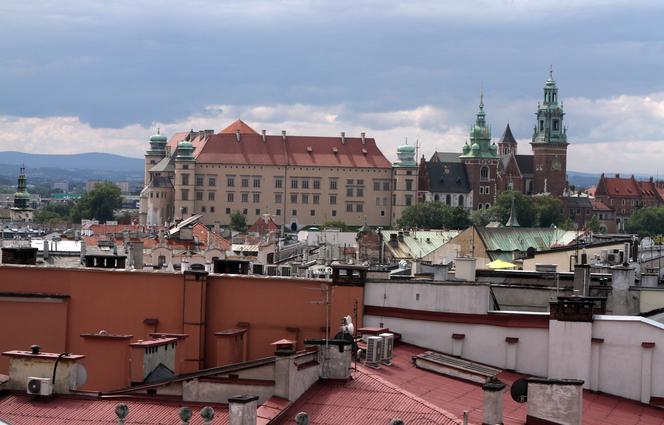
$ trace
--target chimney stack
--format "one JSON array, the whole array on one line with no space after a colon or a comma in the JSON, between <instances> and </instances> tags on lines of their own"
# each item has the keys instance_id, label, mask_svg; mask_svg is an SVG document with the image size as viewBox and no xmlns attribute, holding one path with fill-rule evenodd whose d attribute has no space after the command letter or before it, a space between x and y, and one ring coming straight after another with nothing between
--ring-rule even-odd
<instances>
[{"instance_id":1,"label":"chimney stack","mask_svg":"<svg viewBox=\"0 0 664 425\"><path fill-rule=\"evenodd\" d=\"M240 396L235 396L228 399L229 421L229 425L257 425L257 404L258 396L244 395L238 395Z\"/></svg>"},{"instance_id":2,"label":"chimney stack","mask_svg":"<svg viewBox=\"0 0 664 425\"><path fill-rule=\"evenodd\" d=\"M240 142L241 140L241 134L239 129L237 129L236 132L236 138L237 142Z\"/></svg>"},{"instance_id":3,"label":"chimney stack","mask_svg":"<svg viewBox=\"0 0 664 425\"><path fill-rule=\"evenodd\" d=\"M495 377L482 386L484 392L483 401L483 425L496 425L503 424L503 396L506 385Z\"/></svg>"},{"instance_id":4,"label":"chimney stack","mask_svg":"<svg viewBox=\"0 0 664 425\"><path fill-rule=\"evenodd\" d=\"M462 280L470 282L475 282L476 274L476 259L471 257L459 257L455 259L456 268L455 277L458 280Z\"/></svg>"},{"instance_id":5,"label":"chimney stack","mask_svg":"<svg viewBox=\"0 0 664 425\"><path fill-rule=\"evenodd\" d=\"M342 131L341 134L341 140L342 144L345 144L345 132Z\"/></svg>"},{"instance_id":6,"label":"chimney stack","mask_svg":"<svg viewBox=\"0 0 664 425\"><path fill-rule=\"evenodd\" d=\"M361 140L363 145L367 144L366 143L365 136L365 132L361 132Z\"/></svg>"},{"instance_id":7,"label":"chimney stack","mask_svg":"<svg viewBox=\"0 0 664 425\"><path fill-rule=\"evenodd\" d=\"M572 379L554 379L528 378L527 402L528 406L526 423L543 423L577 425L582 425L583 389L583 385L584 381Z\"/></svg>"},{"instance_id":8,"label":"chimney stack","mask_svg":"<svg viewBox=\"0 0 664 425\"><path fill-rule=\"evenodd\" d=\"M282 130L282 139L285 143L286 139L286 131L284 130Z\"/></svg>"},{"instance_id":9,"label":"chimney stack","mask_svg":"<svg viewBox=\"0 0 664 425\"><path fill-rule=\"evenodd\" d=\"M262 138L262 142L265 143L266 141L266 130L262 130L261 133Z\"/></svg>"}]
</instances>

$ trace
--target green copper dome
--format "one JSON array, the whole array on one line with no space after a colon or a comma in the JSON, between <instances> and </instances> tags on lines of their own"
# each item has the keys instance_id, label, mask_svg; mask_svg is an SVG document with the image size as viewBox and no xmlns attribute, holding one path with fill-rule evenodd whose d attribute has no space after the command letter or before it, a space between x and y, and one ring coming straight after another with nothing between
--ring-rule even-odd
<instances>
[{"instance_id":1,"label":"green copper dome","mask_svg":"<svg viewBox=\"0 0 664 425\"><path fill-rule=\"evenodd\" d=\"M476 121L471 127L469 137L470 135L470 146L468 146L468 141L465 146L464 144L462 158L482 158L493 159L498 158L497 153L497 149L495 145L491 146L491 131L486 122L486 114L484 110L483 95L482 93L480 99L479 109L476 115Z\"/></svg>"},{"instance_id":2,"label":"green copper dome","mask_svg":"<svg viewBox=\"0 0 664 425\"><path fill-rule=\"evenodd\" d=\"M466 142L463 147L463 155L467 155L470 152L471 148L468 144L467 142Z\"/></svg>"},{"instance_id":3,"label":"green copper dome","mask_svg":"<svg viewBox=\"0 0 664 425\"><path fill-rule=\"evenodd\" d=\"M394 164L395 167L414 167L417 165L415 159L416 150L415 146L410 145L402 145L397 148L397 152L398 160Z\"/></svg>"},{"instance_id":4,"label":"green copper dome","mask_svg":"<svg viewBox=\"0 0 664 425\"><path fill-rule=\"evenodd\" d=\"M150 142L162 142L166 143L167 141L167 140L166 136L162 135L158 132L150 137Z\"/></svg>"},{"instance_id":5,"label":"green copper dome","mask_svg":"<svg viewBox=\"0 0 664 425\"><path fill-rule=\"evenodd\" d=\"M165 135L160 134L160 130L158 129L157 133L153 135L149 138L150 144L150 148L147 152L148 155L158 155L162 156L165 155L165 148L167 143L167 139Z\"/></svg>"},{"instance_id":6,"label":"green copper dome","mask_svg":"<svg viewBox=\"0 0 664 425\"><path fill-rule=\"evenodd\" d=\"M480 149L480 145L477 143L473 143L471 149L471 151L473 154L474 155L479 153L481 148Z\"/></svg>"},{"instance_id":7,"label":"green copper dome","mask_svg":"<svg viewBox=\"0 0 664 425\"><path fill-rule=\"evenodd\" d=\"M193 144L190 142L185 140L178 143L177 145L176 160L194 160L193 154L194 148Z\"/></svg>"}]
</instances>

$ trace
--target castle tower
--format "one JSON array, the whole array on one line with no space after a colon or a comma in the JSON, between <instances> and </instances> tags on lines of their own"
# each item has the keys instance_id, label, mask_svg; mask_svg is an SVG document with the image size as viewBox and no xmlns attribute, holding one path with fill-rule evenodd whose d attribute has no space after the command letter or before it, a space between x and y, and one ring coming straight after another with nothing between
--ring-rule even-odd
<instances>
[{"instance_id":1,"label":"castle tower","mask_svg":"<svg viewBox=\"0 0 664 425\"><path fill-rule=\"evenodd\" d=\"M398 147L397 152L398 160L393 163L392 214L391 220L394 227L397 221L401 216L405 209L417 203L418 183L418 166L415 159L416 153L416 147L411 145L406 144Z\"/></svg>"},{"instance_id":2,"label":"castle tower","mask_svg":"<svg viewBox=\"0 0 664 425\"><path fill-rule=\"evenodd\" d=\"M151 136L149 140L150 144L150 149L147 150L145 156L144 185L147 186L150 182L150 175L149 170L166 156L166 148L167 140L166 136L160 134L160 130L158 129L157 133Z\"/></svg>"},{"instance_id":3,"label":"castle tower","mask_svg":"<svg viewBox=\"0 0 664 425\"><path fill-rule=\"evenodd\" d=\"M11 221L23 221L27 222L33 220L33 210L30 206L30 195L27 191L27 182L24 165L22 166L18 177L17 186L17 191L14 195L14 199L13 206L10 210L10 217Z\"/></svg>"},{"instance_id":4,"label":"castle tower","mask_svg":"<svg viewBox=\"0 0 664 425\"><path fill-rule=\"evenodd\" d=\"M497 171L500 158L498 155L498 148L496 144L491 142L491 132L486 123L486 115L484 111L483 95L481 95L479 109L476 115L476 122L472 127L470 133L470 144L467 142L463 147L463 154L459 157L465 166L470 186L473 192L473 209L479 209L487 208L495 204L497 185Z\"/></svg>"},{"instance_id":5,"label":"castle tower","mask_svg":"<svg viewBox=\"0 0 664 425\"><path fill-rule=\"evenodd\" d=\"M511 153L515 155L517 154L517 143L511 131L511 129L508 123L504 132L501 138L498 143L499 155L504 156L508 155Z\"/></svg>"},{"instance_id":6,"label":"castle tower","mask_svg":"<svg viewBox=\"0 0 664 425\"><path fill-rule=\"evenodd\" d=\"M564 115L562 102L559 103L557 86L551 72L545 84L543 102L538 104L537 119L531 144L534 157L534 193L549 193L554 196L561 196L564 190L566 181L566 170L567 144L566 129L563 124Z\"/></svg>"},{"instance_id":7,"label":"castle tower","mask_svg":"<svg viewBox=\"0 0 664 425\"><path fill-rule=\"evenodd\" d=\"M178 143L175 155L175 179L174 183L175 189L175 206L174 210L175 218L184 220L194 214L194 203L195 165L196 163L193 155L194 147L192 143L186 139Z\"/></svg>"}]
</instances>

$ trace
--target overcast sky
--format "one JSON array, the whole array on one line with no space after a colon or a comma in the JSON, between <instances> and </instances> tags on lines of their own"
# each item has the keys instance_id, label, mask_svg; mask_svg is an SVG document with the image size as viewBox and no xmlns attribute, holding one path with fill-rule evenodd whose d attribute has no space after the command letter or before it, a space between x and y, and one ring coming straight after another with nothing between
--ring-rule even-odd
<instances>
[{"instance_id":1,"label":"overcast sky","mask_svg":"<svg viewBox=\"0 0 664 425\"><path fill-rule=\"evenodd\" d=\"M570 145L568 168L574 171L664 173L664 2L620 1L387 1L216 1L147 1L3 0L0 4L0 149L40 153L108 152L141 157L150 136L159 126L167 135L192 128L221 129L239 116L257 130L305 135L359 134L362 130L374 137L390 160L397 145L419 139L422 153L429 157L435 150L460 151L475 116L480 90L484 89L487 118L497 139L509 121L523 153L528 153L537 104L551 64L565 108Z\"/></svg>"}]
</instances>

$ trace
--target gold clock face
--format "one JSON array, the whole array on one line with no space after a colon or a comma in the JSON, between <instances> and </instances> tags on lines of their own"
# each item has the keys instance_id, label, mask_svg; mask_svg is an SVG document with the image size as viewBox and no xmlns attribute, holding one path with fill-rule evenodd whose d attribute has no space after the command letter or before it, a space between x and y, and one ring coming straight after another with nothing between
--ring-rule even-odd
<instances>
[{"instance_id":1,"label":"gold clock face","mask_svg":"<svg viewBox=\"0 0 664 425\"><path fill-rule=\"evenodd\" d=\"M557 157L553 159L552 164L552 170L559 171L562 169L562 165L560 160Z\"/></svg>"}]
</instances>

